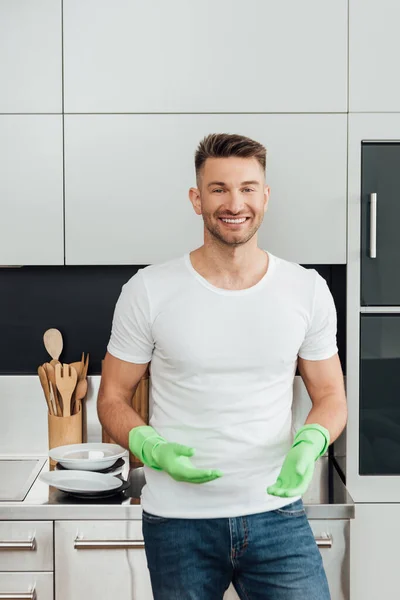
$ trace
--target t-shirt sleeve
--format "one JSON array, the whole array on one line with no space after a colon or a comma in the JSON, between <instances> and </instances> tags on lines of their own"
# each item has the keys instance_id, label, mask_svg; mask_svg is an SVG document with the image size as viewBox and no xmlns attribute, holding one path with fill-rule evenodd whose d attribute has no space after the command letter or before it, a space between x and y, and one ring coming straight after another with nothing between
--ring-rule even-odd
<instances>
[{"instance_id":1,"label":"t-shirt sleeve","mask_svg":"<svg viewBox=\"0 0 400 600\"><path fill-rule=\"evenodd\" d=\"M130 362L141 364L150 362L154 346L151 329L151 324L149 300L142 273L140 269L128 282L124 284L116 304L113 316L111 334L107 348L108 352L117 358Z\"/></svg>"},{"instance_id":2,"label":"t-shirt sleeve","mask_svg":"<svg viewBox=\"0 0 400 600\"><path fill-rule=\"evenodd\" d=\"M324 278L315 270L316 277L314 291L313 306L311 320L307 331L298 353L299 357L309 360L320 360L329 358L338 352L337 343L337 316L336 309L332 295Z\"/></svg>"}]
</instances>

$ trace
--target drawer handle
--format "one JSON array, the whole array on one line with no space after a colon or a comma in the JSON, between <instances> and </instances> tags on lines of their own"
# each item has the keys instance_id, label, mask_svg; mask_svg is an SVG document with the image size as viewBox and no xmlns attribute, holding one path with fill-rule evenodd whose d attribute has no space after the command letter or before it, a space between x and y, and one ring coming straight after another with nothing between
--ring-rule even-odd
<instances>
[{"instance_id":1,"label":"drawer handle","mask_svg":"<svg viewBox=\"0 0 400 600\"><path fill-rule=\"evenodd\" d=\"M17 592L11 592L1 593L0 591L0 600L36 600L36 594L34 589L33 591L29 592L23 592L19 593Z\"/></svg>"},{"instance_id":2,"label":"drawer handle","mask_svg":"<svg viewBox=\"0 0 400 600\"><path fill-rule=\"evenodd\" d=\"M376 239L377 217L377 193L371 193L370 196L370 258L376 258Z\"/></svg>"},{"instance_id":3,"label":"drawer handle","mask_svg":"<svg viewBox=\"0 0 400 600\"><path fill-rule=\"evenodd\" d=\"M144 549L144 541L138 540L92 540L75 538L74 543L74 549L83 550L111 549Z\"/></svg>"},{"instance_id":4,"label":"drawer handle","mask_svg":"<svg viewBox=\"0 0 400 600\"><path fill-rule=\"evenodd\" d=\"M36 550L36 541L34 536L32 539L25 541L18 541L14 540L8 541L0 541L0 551L28 550L32 551ZM0 596L0 600L1 600L2 596Z\"/></svg>"},{"instance_id":5,"label":"drawer handle","mask_svg":"<svg viewBox=\"0 0 400 600\"><path fill-rule=\"evenodd\" d=\"M315 540L319 548L331 548L333 544L333 541L331 536L328 536L324 537L316 537Z\"/></svg>"}]
</instances>

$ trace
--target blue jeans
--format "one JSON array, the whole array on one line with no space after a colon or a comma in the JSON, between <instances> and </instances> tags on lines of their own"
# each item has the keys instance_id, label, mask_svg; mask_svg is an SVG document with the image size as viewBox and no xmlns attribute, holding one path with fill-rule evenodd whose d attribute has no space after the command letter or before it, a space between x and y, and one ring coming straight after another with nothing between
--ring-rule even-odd
<instances>
[{"instance_id":1,"label":"blue jeans","mask_svg":"<svg viewBox=\"0 0 400 600\"><path fill-rule=\"evenodd\" d=\"M150 573L154 600L222 600L225 591L232 581L240 600L331 600L320 552L315 541L301 499L280 509L241 517L206 519L183 519L159 517L143 511L143 532L148 566Z\"/></svg>"}]
</instances>

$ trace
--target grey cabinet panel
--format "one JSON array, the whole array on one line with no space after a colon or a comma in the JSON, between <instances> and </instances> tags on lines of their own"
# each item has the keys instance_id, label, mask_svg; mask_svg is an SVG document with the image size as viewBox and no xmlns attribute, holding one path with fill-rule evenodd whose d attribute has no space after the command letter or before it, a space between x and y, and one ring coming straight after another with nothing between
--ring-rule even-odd
<instances>
[{"instance_id":1,"label":"grey cabinet panel","mask_svg":"<svg viewBox=\"0 0 400 600\"><path fill-rule=\"evenodd\" d=\"M178 0L144 2L95 0L69 0L63 4L64 44L64 87L66 112L126 113L131 112L347 112L347 1L323 2L316 0L287 0L281 3L274 0L228 0L193 2Z\"/></svg>"},{"instance_id":2,"label":"grey cabinet panel","mask_svg":"<svg viewBox=\"0 0 400 600\"><path fill-rule=\"evenodd\" d=\"M398 66L400 51L400 39L398 33L400 14L400 2L392 0L349 0L349 108L351 112L361 111L380 112L399 111L400 99L400 83L398 75Z\"/></svg>"},{"instance_id":3,"label":"grey cabinet panel","mask_svg":"<svg viewBox=\"0 0 400 600\"><path fill-rule=\"evenodd\" d=\"M399 200L400 186L400 143L363 143L362 148L361 239L361 305L390 306L400 305L400 204ZM371 201L371 193L376 193L376 258L371 257L371 246L370 233L375 228L371 219L373 208Z\"/></svg>"},{"instance_id":4,"label":"grey cabinet panel","mask_svg":"<svg viewBox=\"0 0 400 600\"><path fill-rule=\"evenodd\" d=\"M0 95L0 113L60 113L62 109L62 61L61 0L2 0L0 4L0 79L2 91Z\"/></svg>"},{"instance_id":5,"label":"grey cabinet panel","mask_svg":"<svg viewBox=\"0 0 400 600\"><path fill-rule=\"evenodd\" d=\"M58 115L0 115L0 265L50 265L63 264L64 260L63 194L62 117Z\"/></svg>"},{"instance_id":6,"label":"grey cabinet panel","mask_svg":"<svg viewBox=\"0 0 400 600\"><path fill-rule=\"evenodd\" d=\"M168 260L201 245L203 241L203 220L196 215L188 199L188 189L195 184L194 154L200 140L209 133L226 131L246 135L263 143L267 149L267 166L266 179L271 188L271 194L264 222L259 231L259 245L286 259L303 264L344 264L346 260L346 115L268 115L65 115L66 239L66 263L70 265L87 264L149 264Z\"/></svg>"}]
</instances>

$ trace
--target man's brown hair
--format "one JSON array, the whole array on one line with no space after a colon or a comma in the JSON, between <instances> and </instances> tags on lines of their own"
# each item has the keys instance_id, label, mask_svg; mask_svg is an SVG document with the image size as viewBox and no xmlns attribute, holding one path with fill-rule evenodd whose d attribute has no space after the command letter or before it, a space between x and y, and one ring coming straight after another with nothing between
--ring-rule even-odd
<instances>
[{"instance_id":1,"label":"man's brown hair","mask_svg":"<svg viewBox=\"0 0 400 600\"><path fill-rule=\"evenodd\" d=\"M255 157L265 173L266 163L266 148L258 142L242 135L222 133L213 133L204 137L199 144L195 154L195 167L197 184L199 184L204 165L207 158L220 158L233 156L247 158Z\"/></svg>"}]
</instances>

